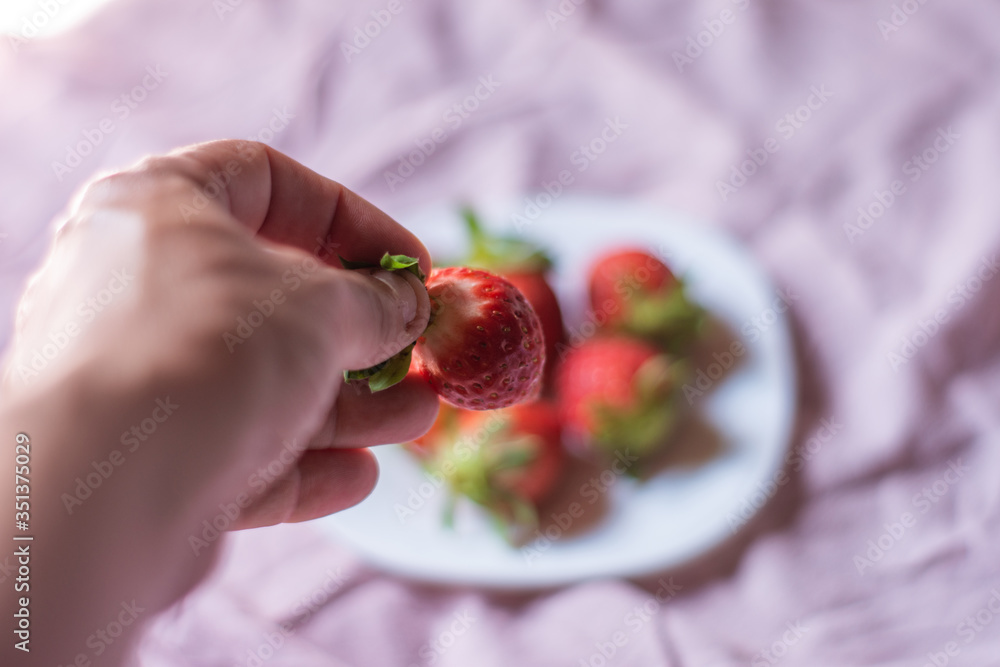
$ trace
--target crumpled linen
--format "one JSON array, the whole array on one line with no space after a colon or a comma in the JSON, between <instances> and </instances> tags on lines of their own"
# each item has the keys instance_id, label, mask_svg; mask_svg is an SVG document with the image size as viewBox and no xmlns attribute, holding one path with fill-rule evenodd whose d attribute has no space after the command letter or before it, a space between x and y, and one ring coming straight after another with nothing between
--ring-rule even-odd
<instances>
[{"instance_id":1,"label":"crumpled linen","mask_svg":"<svg viewBox=\"0 0 1000 667\"><path fill-rule=\"evenodd\" d=\"M95 174L183 144L223 137L258 138L353 188L405 223L407 211L442 202L503 200L541 191L566 168L574 175L568 192L620 196L678 210L735 234L795 300L792 308L801 388L793 446L809 453L807 464L731 542L668 578L681 590L640 622L634 612L654 596L662 576L639 582L601 580L530 594L433 587L383 574L306 524L250 531L229 537L221 562L207 583L152 623L136 658L141 665L448 666L651 666L996 664L1000 653L1000 410L1000 290L995 253L1000 249L1000 90L996 84L1000 9L991 3L850 3L755 0L657 3L649 0L475 3L442 0L344 3L116 0L82 26L59 37L2 45L0 124L0 337L9 342L16 296L44 252L53 223L76 189ZM581 152L611 123L620 131L593 160Z\"/></svg>"}]
</instances>

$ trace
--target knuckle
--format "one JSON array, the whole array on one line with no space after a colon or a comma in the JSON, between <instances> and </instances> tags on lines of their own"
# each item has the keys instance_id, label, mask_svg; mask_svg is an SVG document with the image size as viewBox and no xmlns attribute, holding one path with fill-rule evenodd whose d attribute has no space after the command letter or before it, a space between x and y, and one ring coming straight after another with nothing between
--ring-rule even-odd
<instances>
[{"instance_id":1,"label":"knuckle","mask_svg":"<svg viewBox=\"0 0 1000 667\"><path fill-rule=\"evenodd\" d=\"M180 166L172 164L170 158L160 157L145 158L129 169L99 176L83 187L76 206L77 213L86 214L102 208L134 208L152 200L190 192L194 183L190 171L186 173Z\"/></svg>"}]
</instances>

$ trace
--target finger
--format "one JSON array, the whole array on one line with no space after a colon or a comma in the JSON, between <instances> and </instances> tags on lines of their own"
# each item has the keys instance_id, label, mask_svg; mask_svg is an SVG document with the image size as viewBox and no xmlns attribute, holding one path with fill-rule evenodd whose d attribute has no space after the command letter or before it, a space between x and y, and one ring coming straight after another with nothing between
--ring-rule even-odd
<instances>
[{"instance_id":1,"label":"finger","mask_svg":"<svg viewBox=\"0 0 1000 667\"><path fill-rule=\"evenodd\" d=\"M412 441L427 432L436 419L439 403L436 393L422 378L410 375L394 387L373 394L367 387L359 383L346 384L341 390L335 406L321 429L310 441L309 448L348 447L363 447Z\"/></svg>"},{"instance_id":2,"label":"finger","mask_svg":"<svg viewBox=\"0 0 1000 667\"><path fill-rule=\"evenodd\" d=\"M370 494L378 480L378 465L371 452L361 449L327 449L306 451L288 475L273 484L249 506L245 509L236 522L236 530L286 523L301 522L325 516L354 506Z\"/></svg>"},{"instance_id":3,"label":"finger","mask_svg":"<svg viewBox=\"0 0 1000 667\"><path fill-rule=\"evenodd\" d=\"M404 254L419 258L421 268L426 274L432 269L429 252L416 237L375 206L345 187L312 171L289 157L261 143L232 140L221 140L190 146L174 152L161 160L173 160L177 168L194 181L203 198L218 193L211 199L227 209L231 215L259 235L276 242L300 248L320 257L332 265L340 266L338 257L358 262L377 264L383 253Z\"/></svg>"},{"instance_id":4,"label":"finger","mask_svg":"<svg viewBox=\"0 0 1000 667\"><path fill-rule=\"evenodd\" d=\"M337 360L340 367L346 369L364 369L386 360L414 342L427 326L430 314L430 301L425 288L418 278L408 271L394 273L379 271L337 271L332 283L334 287L333 302L337 315L333 320L334 329L331 333L337 342Z\"/></svg>"}]
</instances>

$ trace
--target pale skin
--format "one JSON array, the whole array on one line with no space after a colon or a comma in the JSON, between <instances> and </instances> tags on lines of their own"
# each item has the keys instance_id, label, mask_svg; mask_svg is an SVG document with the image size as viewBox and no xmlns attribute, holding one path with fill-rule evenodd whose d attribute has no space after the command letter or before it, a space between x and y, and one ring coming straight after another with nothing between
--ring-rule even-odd
<instances>
[{"instance_id":1,"label":"pale skin","mask_svg":"<svg viewBox=\"0 0 1000 667\"><path fill-rule=\"evenodd\" d=\"M377 464L365 447L415 438L428 429L437 414L437 399L428 385L411 378L377 395L344 383L342 371L373 365L410 344L426 326L430 308L426 292L415 275L343 270L337 257L375 264L385 251L419 257L422 270L430 271L430 255L414 236L361 197L260 143L221 141L185 148L91 183L72 204L44 265L23 296L0 390L0 564L11 554L0 589L5 627L30 593L30 653L18 651L9 628L1 634L0 663L15 665L122 665L147 621L191 590L209 571L220 542L204 526L240 505L228 528L248 528L315 519L359 503L377 482ZM15 462L15 440L20 432L30 437L30 530L15 527ZM12 535L30 535L30 592L15 592L18 565Z\"/></svg>"}]
</instances>

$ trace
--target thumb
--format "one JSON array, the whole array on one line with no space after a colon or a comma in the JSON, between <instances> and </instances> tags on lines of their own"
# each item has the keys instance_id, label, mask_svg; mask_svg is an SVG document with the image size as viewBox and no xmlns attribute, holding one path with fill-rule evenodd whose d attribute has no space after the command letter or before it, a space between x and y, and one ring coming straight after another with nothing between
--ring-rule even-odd
<instances>
[{"instance_id":1,"label":"thumb","mask_svg":"<svg viewBox=\"0 0 1000 667\"><path fill-rule=\"evenodd\" d=\"M427 326L430 313L430 301L426 289L420 279L409 271L390 272L379 269L365 270L337 270L337 296L338 362L345 370L366 368L386 360L399 352L417 339Z\"/></svg>"}]
</instances>

